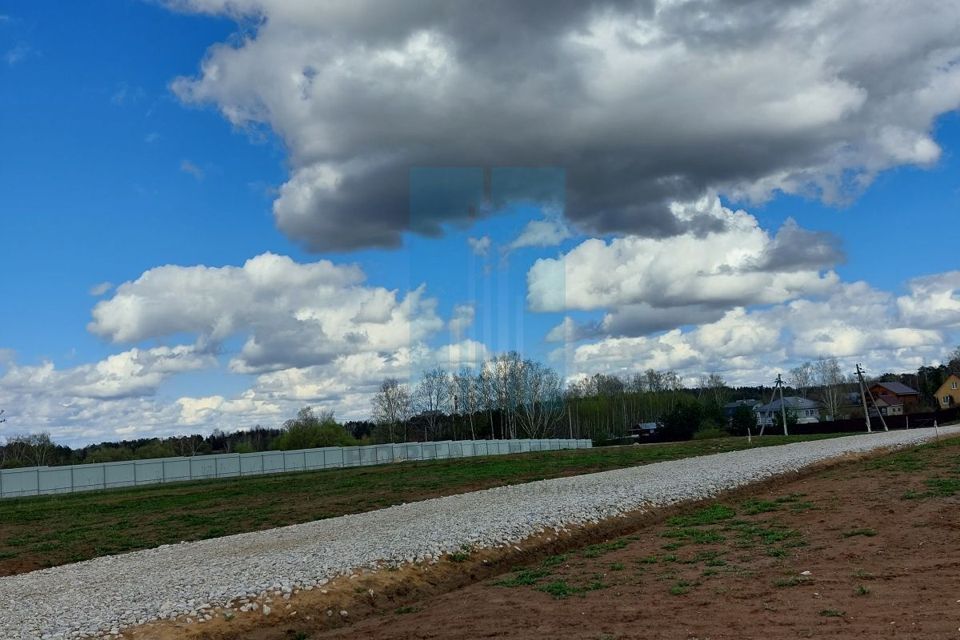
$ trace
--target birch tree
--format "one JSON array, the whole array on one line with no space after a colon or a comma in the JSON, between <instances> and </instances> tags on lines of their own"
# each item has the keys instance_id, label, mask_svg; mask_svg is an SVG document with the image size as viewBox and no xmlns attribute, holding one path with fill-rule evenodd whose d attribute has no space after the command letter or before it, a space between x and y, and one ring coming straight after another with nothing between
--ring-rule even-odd
<instances>
[{"instance_id":1,"label":"birch tree","mask_svg":"<svg viewBox=\"0 0 960 640\"><path fill-rule=\"evenodd\" d=\"M817 384L820 388L820 403L828 420L836 420L843 406L844 378L838 362L836 358L826 358L820 357L813 366L814 376Z\"/></svg>"},{"instance_id":2,"label":"birch tree","mask_svg":"<svg viewBox=\"0 0 960 640\"><path fill-rule=\"evenodd\" d=\"M386 427L390 441L395 441L398 426L403 425L404 431L411 414L411 396L407 387L394 378L387 378L381 385L378 391L371 399L373 420L377 424Z\"/></svg>"},{"instance_id":3,"label":"birch tree","mask_svg":"<svg viewBox=\"0 0 960 640\"><path fill-rule=\"evenodd\" d=\"M438 426L441 422L443 416L450 411L451 396L450 392L451 384L450 378L447 372L439 367L424 373L413 394L414 409L422 416L426 423L427 430L426 439L431 440L437 436Z\"/></svg>"},{"instance_id":4,"label":"birch tree","mask_svg":"<svg viewBox=\"0 0 960 640\"><path fill-rule=\"evenodd\" d=\"M541 438L553 431L563 416L564 409L562 385L558 373L536 361L524 360L519 365L517 372L517 403L516 412L519 428L527 438Z\"/></svg>"},{"instance_id":5,"label":"birch tree","mask_svg":"<svg viewBox=\"0 0 960 640\"><path fill-rule=\"evenodd\" d=\"M789 379L790 383L802 397L806 398L810 387L813 386L816 373L814 365L809 362L805 362L789 371Z\"/></svg>"},{"instance_id":6,"label":"birch tree","mask_svg":"<svg viewBox=\"0 0 960 640\"><path fill-rule=\"evenodd\" d=\"M454 405L460 415L467 417L472 441L476 439L475 420L475 414L482 409L481 400L480 377L476 376L466 367L461 367L458 373L453 376Z\"/></svg>"}]
</instances>

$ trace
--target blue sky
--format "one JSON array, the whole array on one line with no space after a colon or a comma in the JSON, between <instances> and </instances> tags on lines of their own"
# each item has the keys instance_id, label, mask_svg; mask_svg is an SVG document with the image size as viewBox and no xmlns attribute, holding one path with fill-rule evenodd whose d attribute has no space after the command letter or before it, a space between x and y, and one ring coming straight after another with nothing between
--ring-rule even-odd
<instances>
[{"instance_id":1,"label":"blue sky","mask_svg":"<svg viewBox=\"0 0 960 640\"><path fill-rule=\"evenodd\" d=\"M735 383L758 383L818 355L866 362L876 373L939 360L960 341L957 229L960 182L955 12L947 8L911 32L909 45L889 54L886 76L862 62L876 44L855 42L810 55L778 31L785 57L772 65L765 40L739 57L743 72L711 68L727 51L698 52L700 41L667 16L644 17L648 44L641 61L606 36L636 24L583 14L557 15L558 31L510 35L524 15L492 17L501 37L491 41L470 30L470 9L459 6L440 20L414 13L386 24L372 14L354 20L336 1L315 6L267 1L103 2L6 2L0 10L0 213L5 267L0 278L0 405L11 419L0 434L44 430L67 442L278 423L303 403L327 406L345 417L365 417L371 389L389 374L412 380L422 367L446 363L447 344L483 355L513 349L550 364L570 378L599 371L627 376L650 367L677 370L689 381L714 370ZM268 265L278 284L263 287L245 262L265 254L290 257ZM884 17L819 15L810 7L811 24L862 20L867 31ZM492 201L482 204L484 168L494 171ZM655 43L689 37L682 56ZM685 82L660 84L662 76L684 67ZM330 273L311 272L307 266L327 259L336 266ZM539 70L526 81L504 70ZM255 308L232 307L246 294ZM357 316L336 315L355 303ZM860 183L838 196L836 186Z\"/></svg>"}]
</instances>

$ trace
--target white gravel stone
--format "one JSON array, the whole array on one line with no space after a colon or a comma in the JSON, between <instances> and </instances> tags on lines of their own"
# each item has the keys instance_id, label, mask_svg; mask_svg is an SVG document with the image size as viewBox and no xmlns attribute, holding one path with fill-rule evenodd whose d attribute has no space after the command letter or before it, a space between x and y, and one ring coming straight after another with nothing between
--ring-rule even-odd
<instances>
[{"instance_id":1,"label":"white gravel stone","mask_svg":"<svg viewBox=\"0 0 960 640\"><path fill-rule=\"evenodd\" d=\"M0 578L0 638L6 640L63 639L104 635L142 621L183 617L211 607L234 606L243 611L259 609L255 601L268 593L326 585L329 579L388 564L436 560L435 556L469 547L504 547L544 531L596 522L628 513L702 498L837 457L881 448L913 445L936 437L932 428L829 439L726 453L504 487L405 504L381 510L256 532L162 547ZM960 434L960 427L941 427L941 435Z\"/></svg>"}]
</instances>

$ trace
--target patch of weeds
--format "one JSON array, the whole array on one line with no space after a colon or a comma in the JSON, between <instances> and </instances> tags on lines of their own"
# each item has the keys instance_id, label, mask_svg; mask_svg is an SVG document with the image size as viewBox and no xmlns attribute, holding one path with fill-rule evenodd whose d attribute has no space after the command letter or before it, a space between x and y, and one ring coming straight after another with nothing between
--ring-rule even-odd
<instances>
[{"instance_id":1,"label":"patch of weeds","mask_svg":"<svg viewBox=\"0 0 960 640\"><path fill-rule=\"evenodd\" d=\"M713 568L708 568L703 571L702 574L703 577L709 577L714 576L719 574L721 572L717 569Z\"/></svg>"},{"instance_id":2,"label":"patch of weeds","mask_svg":"<svg viewBox=\"0 0 960 640\"><path fill-rule=\"evenodd\" d=\"M726 505L720 504L715 504L688 515L671 517L668 521L669 525L677 527L689 527L716 524L731 519L736 515L734 509Z\"/></svg>"},{"instance_id":3,"label":"patch of weeds","mask_svg":"<svg viewBox=\"0 0 960 640\"><path fill-rule=\"evenodd\" d=\"M752 500L745 501L742 506L746 515L757 515L763 513L770 512L778 510L780 505L776 502L767 500L750 499Z\"/></svg>"},{"instance_id":4,"label":"patch of weeds","mask_svg":"<svg viewBox=\"0 0 960 640\"><path fill-rule=\"evenodd\" d=\"M670 588L669 593L675 596L683 595L689 592L692 587L695 586L694 584L684 580L680 580L674 585Z\"/></svg>"},{"instance_id":5,"label":"patch of weeds","mask_svg":"<svg viewBox=\"0 0 960 640\"><path fill-rule=\"evenodd\" d=\"M537 589L558 599L564 599L572 595L580 594L582 590L572 586L564 581L555 581L538 587Z\"/></svg>"},{"instance_id":6,"label":"patch of weeds","mask_svg":"<svg viewBox=\"0 0 960 640\"><path fill-rule=\"evenodd\" d=\"M954 495L960 491L960 478L932 478L925 481L930 490L927 494L936 497L949 497Z\"/></svg>"},{"instance_id":7,"label":"patch of weeds","mask_svg":"<svg viewBox=\"0 0 960 640\"><path fill-rule=\"evenodd\" d=\"M856 595L861 596L865 596L870 594L870 589L863 585L858 585L855 590Z\"/></svg>"},{"instance_id":8,"label":"patch of weeds","mask_svg":"<svg viewBox=\"0 0 960 640\"><path fill-rule=\"evenodd\" d=\"M728 565L725 559L719 558L714 558L706 561L705 564L708 567L720 567Z\"/></svg>"},{"instance_id":9,"label":"patch of weeds","mask_svg":"<svg viewBox=\"0 0 960 640\"><path fill-rule=\"evenodd\" d=\"M622 562L616 562L611 564L609 568L610 568L611 571L620 571L624 570L625 566Z\"/></svg>"},{"instance_id":10,"label":"patch of weeds","mask_svg":"<svg viewBox=\"0 0 960 640\"><path fill-rule=\"evenodd\" d=\"M907 452L876 459L867 464L867 468L877 470L881 470L891 472L913 472L925 469L927 466L927 462L919 457L913 452Z\"/></svg>"},{"instance_id":11,"label":"patch of weeds","mask_svg":"<svg viewBox=\"0 0 960 640\"><path fill-rule=\"evenodd\" d=\"M832 609L824 609L819 612L819 615L826 617L843 617L846 613L843 611Z\"/></svg>"},{"instance_id":12,"label":"patch of weeds","mask_svg":"<svg viewBox=\"0 0 960 640\"><path fill-rule=\"evenodd\" d=\"M864 580L871 580L876 579L874 575L862 569L857 569L852 575L856 578Z\"/></svg>"},{"instance_id":13,"label":"patch of weeds","mask_svg":"<svg viewBox=\"0 0 960 640\"><path fill-rule=\"evenodd\" d=\"M651 555L639 559L637 562L641 564L657 564L658 560L656 555Z\"/></svg>"},{"instance_id":14,"label":"patch of weeds","mask_svg":"<svg viewBox=\"0 0 960 640\"><path fill-rule=\"evenodd\" d=\"M719 543L725 541L725 537L717 531L710 529L705 530L700 528L683 528L673 529L661 534L664 537L690 541L697 544L710 544Z\"/></svg>"},{"instance_id":15,"label":"patch of weeds","mask_svg":"<svg viewBox=\"0 0 960 640\"><path fill-rule=\"evenodd\" d=\"M841 534L843 538L847 538L860 536L867 537L873 537L877 535L877 531L873 529L869 528L859 528L844 532Z\"/></svg>"},{"instance_id":16,"label":"patch of weeds","mask_svg":"<svg viewBox=\"0 0 960 640\"><path fill-rule=\"evenodd\" d=\"M766 554L771 557L778 558L783 558L788 557L789 553L786 548L780 547L768 548Z\"/></svg>"},{"instance_id":17,"label":"patch of weeds","mask_svg":"<svg viewBox=\"0 0 960 640\"><path fill-rule=\"evenodd\" d=\"M603 574L594 574L593 579L590 583L589 582L583 590L588 591L600 590L608 588L610 585L603 582Z\"/></svg>"},{"instance_id":18,"label":"patch of weeds","mask_svg":"<svg viewBox=\"0 0 960 640\"><path fill-rule=\"evenodd\" d=\"M707 562L718 558L722 553L718 551L709 550L699 552L690 558L689 559L680 561L683 564L695 564L701 562Z\"/></svg>"},{"instance_id":19,"label":"patch of weeds","mask_svg":"<svg viewBox=\"0 0 960 640\"><path fill-rule=\"evenodd\" d=\"M909 490L900 497L905 500L913 500L925 498L925 494L914 490Z\"/></svg>"},{"instance_id":20,"label":"patch of weeds","mask_svg":"<svg viewBox=\"0 0 960 640\"><path fill-rule=\"evenodd\" d=\"M793 493L785 496L782 496L775 499L775 502L779 504L789 503L793 503L797 502L808 494L802 493Z\"/></svg>"},{"instance_id":21,"label":"patch of weeds","mask_svg":"<svg viewBox=\"0 0 960 640\"><path fill-rule=\"evenodd\" d=\"M686 544L682 542L672 542L662 546L662 549L669 551L674 551L683 547Z\"/></svg>"},{"instance_id":22,"label":"patch of weeds","mask_svg":"<svg viewBox=\"0 0 960 640\"><path fill-rule=\"evenodd\" d=\"M544 567L553 567L558 566L562 564L567 561L569 556L566 554L560 554L558 555L551 556L543 560L542 565Z\"/></svg>"},{"instance_id":23,"label":"patch of weeds","mask_svg":"<svg viewBox=\"0 0 960 640\"><path fill-rule=\"evenodd\" d=\"M778 579L774 583L775 586L781 588L798 586L804 582L799 576L790 576L790 577Z\"/></svg>"},{"instance_id":24,"label":"patch of weeds","mask_svg":"<svg viewBox=\"0 0 960 640\"><path fill-rule=\"evenodd\" d=\"M418 612L419 608L412 606L402 606L395 609L395 613L399 615L410 614Z\"/></svg>"},{"instance_id":25,"label":"patch of weeds","mask_svg":"<svg viewBox=\"0 0 960 640\"><path fill-rule=\"evenodd\" d=\"M671 555L667 555L663 556L662 561L665 562L676 562L678 561L678 557L673 554L669 554Z\"/></svg>"},{"instance_id":26,"label":"patch of weeds","mask_svg":"<svg viewBox=\"0 0 960 640\"><path fill-rule=\"evenodd\" d=\"M627 546L629 542L624 539L620 539L588 546L584 551L583 556L586 558L593 558L598 557L607 553L621 549Z\"/></svg>"},{"instance_id":27,"label":"patch of weeds","mask_svg":"<svg viewBox=\"0 0 960 640\"><path fill-rule=\"evenodd\" d=\"M799 546L801 534L797 529L787 529L773 526L769 527L754 523L746 523L732 528L737 531L738 537L737 547L750 548L759 543L770 545L777 543L784 543L784 546Z\"/></svg>"},{"instance_id":28,"label":"patch of weeds","mask_svg":"<svg viewBox=\"0 0 960 640\"><path fill-rule=\"evenodd\" d=\"M466 551L459 551L449 555L449 561L456 563L461 563L467 561L470 557L470 553Z\"/></svg>"},{"instance_id":29,"label":"patch of weeds","mask_svg":"<svg viewBox=\"0 0 960 640\"><path fill-rule=\"evenodd\" d=\"M804 501L792 503L790 507L792 512L798 513L814 509L815 507L812 502Z\"/></svg>"},{"instance_id":30,"label":"patch of weeds","mask_svg":"<svg viewBox=\"0 0 960 640\"><path fill-rule=\"evenodd\" d=\"M494 583L499 586L510 587L528 586L536 584L539 580L550 575L551 572L547 569L525 569L517 572L511 577Z\"/></svg>"}]
</instances>

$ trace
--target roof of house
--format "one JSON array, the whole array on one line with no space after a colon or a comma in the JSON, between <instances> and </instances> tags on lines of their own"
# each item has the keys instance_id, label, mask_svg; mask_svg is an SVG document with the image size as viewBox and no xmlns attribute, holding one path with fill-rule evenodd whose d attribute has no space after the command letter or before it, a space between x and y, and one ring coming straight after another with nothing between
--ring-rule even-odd
<instances>
[{"instance_id":1,"label":"roof of house","mask_svg":"<svg viewBox=\"0 0 960 640\"><path fill-rule=\"evenodd\" d=\"M788 396L783 398L783 404L785 408L796 410L815 409L819 407L817 402L797 396ZM760 406L755 409L760 412L764 412L779 411L781 407L781 403L778 398L772 402Z\"/></svg>"},{"instance_id":2,"label":"roof of house","mask_svg":"<svg viewBox=\"0 0 960 640\"><path fill-rule=\"evenodd\" d=\"M889 406L890 407L903 405L903 401L895 396L888 394L881 394L875 398L877 405Z\"/></svg>"},{"instance_id":3,"label":"roof of house","mask_svg":"<svg viewBox=\"0 0 960 640\"><path fill-rule=\"evenodd\" d=\"M951 374L945 378L943 382L937 391L937 394L948 389L948 386L951 381L960 381L960 377L956 374Z\"/></svg>"},{"instance_id":4,"label":"roof of house","mask_svg":"<svg viewBox=\"0 0 960 640\"><path fill-rule=\"evenodd\" d=\"M759 401L754 399L744 399L742 400L738 400L731 402L726 403L724 406L725 409L735 409L741 406L746 406L751 407L759 404Z\"/></svg>"},{"instance_id":5,"label":"roof of house","mask_svg":"<svg viewBox=\"0 0 960 640\"><path fill-rule=\"evenodd\" d=\"M873 386L879 386L885 389L894 395L900 396L901 395L918 395L918 392L910 387L899 382L878 382Z\"/></svg>"}]
</instances>

